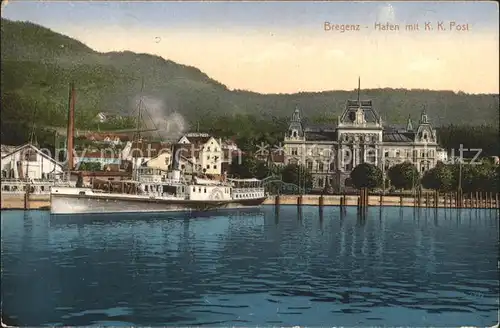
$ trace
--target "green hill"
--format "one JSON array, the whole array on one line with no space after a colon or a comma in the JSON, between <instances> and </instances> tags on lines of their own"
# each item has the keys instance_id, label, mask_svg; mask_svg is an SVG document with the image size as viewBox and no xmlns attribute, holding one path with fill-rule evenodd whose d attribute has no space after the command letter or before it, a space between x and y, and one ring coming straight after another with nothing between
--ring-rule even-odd
<instances>
[{"instance_id":1,"label":"green hill","mask_svg":"<svg viewBox=\"0 0 500 328\"><path fill-rule=\"evenodd\" d=\"M297 105L307 117L325 121L332 121L341 113L346 100L356 96L355 91L332 91L312 93L282 94L260 94L246 91L232 90L212 79L196 68L179 64L154 55L123 52L99 53L78 41L40 26L26 22L17 22L1 19L1 69L2 133L12 133L13 126L4 122L31 122L36 107L36 120L40 125L65 126L68 98L68 86L71 80L75 82L77 91L77 107L76 126L92 128L95 124L94 116L101 111L129 114L136 109L135 101L140 93L143 78L145 83L144 94L153 100L148 105L158 108L147 109L165 116L174 111L181 113L187 122L195 125L204 115L214 117L244 114L266 117L273 116L282 117L289 116ZM416 120L424 104L431 118L437 125L456 124L489 124L498 122L499 95L473 95L443 91L393 89L369 89L361 92L363 98L370 98L386 122L404 123L410 113ZM202 120L201 125L208 124L209 120Z\"/></svg>"}]
</instances>

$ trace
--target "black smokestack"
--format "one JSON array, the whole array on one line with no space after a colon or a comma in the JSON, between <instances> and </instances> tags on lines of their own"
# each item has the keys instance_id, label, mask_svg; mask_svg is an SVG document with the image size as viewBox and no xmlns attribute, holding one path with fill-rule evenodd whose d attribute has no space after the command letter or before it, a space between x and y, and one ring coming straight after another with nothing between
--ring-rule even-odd
<instances>
[{"instance_id":1,"label":"black smokestack","mask_svg":"<svg viewBox=\"0 0 500 328\"><path fill-rule=\"evenodd\" d=\"M182 151L182 144L178 143L176 143L173 145L172 156L172 169L175 170L180 170L180 158Z\"/></svg>"}]
</instances>

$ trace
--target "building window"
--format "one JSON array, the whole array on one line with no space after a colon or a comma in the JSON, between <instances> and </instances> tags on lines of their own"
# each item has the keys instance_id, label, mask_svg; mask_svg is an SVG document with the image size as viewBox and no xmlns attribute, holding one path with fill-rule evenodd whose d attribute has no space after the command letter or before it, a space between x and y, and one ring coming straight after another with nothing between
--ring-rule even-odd
<instances>
[{"instance_id":1,"label":"building window","mask_svg":"<svg viewBox=\"0 0 500 328\"><path fill-rule=\"evenodd\" d=\"M206 166L206 169L209 169L210 167L210 165L208 163Z\"/></svg>"},{"instance_id":2,"label":"building window","mask_svg":"<svg viewBox=\"0 0 500 328\"><path fill-rule=\"evenodd\" d=\"M323 187L324 185L324 183L323 178L319 178L318 181L318 185L319 187Z\"/></svg>"},{"instance_id":3,"label":"building window","mask_svg":"<svg viewBox=\"0 0 500 328\"><path fill-rule=\"evenodd\" d=\"M293 155L298 155L298 151L297 148L292 148L291 153Z\"/></svg>"},{"instance_id":4,"label":"building window","mask_svg":"<svg viewBox=\"0 0 500 328\"><path fill-rule=\"evenodd\" d=\"M329 166L329 170L331 171L335 171L335 162L332 161Z\"/></svg>"},{"instance_id":5,"label":"building window","mask_svg":"<svg viewBox=\"0 0 500 328\"><path fill-rule=\"evenodd\" d=\"M322 162L318 162L318 169L320 172L324 171L324 163Z\"/></svg>"},{"instance_id":6,"label":"building window","mask_svg":"<svg viewBox=\"0 0 500 328\"><path fill-rule=\"evenodd\" d=\"M389 151L384 151L384 157L389 157Z\"/></svg>"},{"instance_id":7,"label":"building window","mask_svg":"<svg viewBox=\"0 0 500 328\"><path fill-rule=\"evenodd\" d=\"M205 187L204 189L204 193L208 192L207 191Z\"/></svg>"},{"instance_id":8,"label":"building window","mask_svg":"<svg viewBox=\"0 0 500 328\"><path fill-rule=\"evenodd\" d=\"M24 159L25 161L36 162L37 160L37 153L31 149L28 149L24 154Z\"/></svg>"},{"instance_id":9,"label":"building window","mask_svg":"<svg viewBox=\"0 0 500 328\"><path fill-rule=\"evenodd\" d=\"M215 165L214 164L213 169L217 169L217 165Z\"/></svg>"},{"instance_id":10,"label":"building window","mask_svg":"<svg viewBox=\"0 0 500 328\"><path fill-rule=\"evenodd\" d=\"M310 161L308 161L307 164L307 169L311 171L312 171L313 167L313 163Z\"/></svg>"},{"instance_id":11,"label":"building window","mask_svg":"<svg viewBox=\"0 0 500 328\"><path fill-rule=\"evenodd\" d=\"M396 157L400 157L400 152L398 149L396 152Z\"/></svg>"}]
</instances>

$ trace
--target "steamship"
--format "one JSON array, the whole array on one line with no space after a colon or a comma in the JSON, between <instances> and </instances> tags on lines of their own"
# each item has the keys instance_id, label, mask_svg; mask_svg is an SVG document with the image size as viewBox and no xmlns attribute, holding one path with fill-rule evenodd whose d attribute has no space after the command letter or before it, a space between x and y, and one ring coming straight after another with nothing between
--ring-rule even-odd
<instances>
[{"instance_id":1,"label":"steamship","mask_svg":"<svg viewBox=\"0 0 500 328\"><path fill-rule=\"evenodd\" d=\"M187 182L179 167L179 161L176 149L180 147L178 143L172 150L173 168L170 172L152 169L147 167L134 167L135 173L132 180L111 182L101 188L89 187L84 188L63 186L53 186L50 191L51 205L51 214L66 214L123 213L148 212L193 211L203 211L215 209L223 209L240 208L261 205L266 198L265 192L260 179L225 179L221 181L194 177ZM70 89L70 102L68 120L68 157L69 171L73 165L72 151L73 147L74 113L75 91L73 83ZM142 97L138 109L138 122L140 122ZM136 132L139 136L139 125Z\"/></svg>"},{"instance_id":2,"label":"steamship","mask_svg":"<svg viewBox=\"0 0 500 328\"><path fill-rule=\"evenodd\" d=\"M216 180L194 177L188 182L180 171L177 156L173 156L173 170L168 172L146 167L137 167L134 179L126 181L117 181L105 188L52 187L51 192L51 214L63 214L131 213L138 212L204 211L218 209L238 209L261 205L267 197L260 179L232 179Z\"/></svg>"}]
</instances>

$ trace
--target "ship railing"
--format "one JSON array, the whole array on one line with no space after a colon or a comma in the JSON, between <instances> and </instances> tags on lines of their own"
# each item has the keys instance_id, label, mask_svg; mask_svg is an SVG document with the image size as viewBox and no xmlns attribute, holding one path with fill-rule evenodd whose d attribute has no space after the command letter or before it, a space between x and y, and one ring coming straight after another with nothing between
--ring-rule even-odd
<instances>
[{"instance_id":1,"label":"ship railing","mask_svg":"<svg viewBox=\"0 0 500 328\"><path fill-rule=\"evenodd\" d=\"M264 192L264 188L233 188L233 193L241 193L258 192Z\"/></svg>"}]
</instances>

